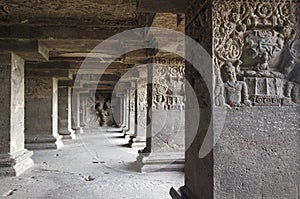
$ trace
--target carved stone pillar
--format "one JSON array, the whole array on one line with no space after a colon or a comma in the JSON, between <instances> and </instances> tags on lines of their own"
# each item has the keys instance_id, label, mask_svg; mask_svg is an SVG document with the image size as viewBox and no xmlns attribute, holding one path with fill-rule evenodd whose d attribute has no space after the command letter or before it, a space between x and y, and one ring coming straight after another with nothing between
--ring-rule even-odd
<instances>
[{"instance_id":1,"label":"carved stone pillar","mask_svg":"<svg viewBox=\"0 0 300 199\"><path fill-rule=\"evenodd\" d=\"M74 130L71 129L71 88L65 87L63 88L59 88L58 91L58 133L63 136L63 139L72 139L76 138L75 133L74 135Z\"/></svg>"},{"instance_id":2,"label":"carved stone pillar","mask_svg":"<svg viewBox=\"0 0 300 199\"><path fill-rule=\"evenodd\" d=\"M124 126L124 95L119 93L116 93L117 102L115 102L115 106L112 106L113 110L113 114L115 111L119 111L119 120L117 119L115 119L116 123L117 123L118 127L123 128ZM117 110L114 109L119 109Z\"/></svg>"},{"instance_id":3,"label":"carved stone pillar","mask_svg":"<svg viewBox=\"0 0 300 199\"><path fill-rule=\"evenodd\" d=\"M122 98L119 94L115 93L113 93L111 97L111 109L113 117L113 120L116 126L117 127L121 128L122 114L122 110L121 112L122 106Z\"/></svg>"},{"instance_id":4,"label":"carved stone pillar","mask_svg":"<svg viewBox=\"0 0 300 199\"><path fill-rule=\"evenodd\" d=\"M144 148L146 145L146 141L147 121L147 79L142 77L137 81L137 93L136 112L136 129L134 134L131 138L129 142L129 146L133 148Z\"/></svg>"},{"instance_id":5,"label":"carved stone pillar","mask_svg":"<svg viewBox=\"0 0 300 199\"><path fill-rule=\"evenodd\" d=\"M214 81L213 96L209 96L207 86L203 83L201 75L196 75L192 68L188 68L187 77L193 86L198 98L200 115L199 128L196 136L186 153L185 186L178 192L171 188L171 194L173 198L271 198L297 198L299 194L299 176L298 172L299 162L299 125L300 111L299 107L300 47L299 22L300 16L300 3L296 1L236 1L232 0L226 1L219 0L207 1L198 0L186 12L186 33L201 44L211 55L214 62L213 76L209 77ZM186 134L190 131L188 123L193 119L186 113ZM203 147L208 149L207 154L202 152ZM213 129L213 135L209 135L209 129ZM212 128L208 128L211 121ZM206 147L212 145L211 149Z\"/></svg>"},{"instance_id":6,"label":"carved stone pillar","mask_svg":"<svg viewBox=\"0 0 300 199\"><path fill-rule=\"evenodd\" d=\"M147 93L148 97L147 140L145 149L139 152L137 160L138 163L142 172L162 170L183 170L184 166L184 77L183 79L184 71L184 64L183 59L176 57L157 57L154 61L154 65L148 67L148 89Z\"/></svg>"},{"instance_id":7,"label":"carved stone pillar","mask_svg":"<svg viewBox=\"0 0 300 199\"><path fill-rule=\"evenodd\" d=\"M89 93L83 92L82 91L79 95L80 103L80 127L83 128L86 126L86 119L87 103L87 99L89 95Z\"/></svg>"},{"instance_id":8,"label":"carved stone pillar","mask_svg":"<svg viewBox=\"0 0 300 199\"><path fill-rule=\"evenodd\" d=\"M58 133L58 82L56 78L51 77L25 76L25 97L26 101L25 106L25 145L27 149L32 149L36 150L41 149L57 149L63 146L63 144L61 141L62 135L61 137Z\"/></svg>"},{"instance_id":9,"label":"carved stone pillar","mask_svg":"<svg viewBox=\"0 0 300 199\"><path fill-rule=\"evenodd\" d=\"M123 124L122 126L123 130L123 134L126 135L126 131L130 130L129 129L129 89L127 89L124 94L123 101Z\"/></svg>"},{"instance_id":10,"label":"carved stone pillar","mask_svg":"<svg viewBox=\"0 0 300 199\"><path fill-rule=\"evenodd\" d=\"M73 129L76 133L80 132L80 100L79 93L78 89L74 89L73 87L72 92L72 96L71 103L72 109L71 108L72 131Z\"/></svg>"},{"instance_id":11,"label":"carved stone pillar","mask_svg":"<svg viewBox=\"0 0 300 199\"><path fill-rule=\"evenodd\" d=\"M112 108L113 116L115 122L117 126L118 127L122 129L124 124L124 95L119 92L115 92L117 93L113 93L112 100L111 99L112 104Z\"/></svg>"},{"instance_id":12,"label":"carved stone pillar","mask_svg":"<svg viewBox=\"0 0 300 199\"><path fill-rule=\"evenodd\" d=\"M1 89L0 104L1 106L0 123L0 175L18 175L33 165L31 157L33 153L24 149L24 60L15 54L14 53L0 54L0 85Z\"/></svg>"},{"instance_id":13,"label":"carved stone pillar","mask_svg":"<svg viewBox=\"0 0 300 199\"><path fill-rule=\"evenodd\" d=\"M129 138L134 135L136 128L136 95L137 97L136 91L137 93L136 87L135 89L136 84L135 82L131 82L131 88L129 90L129 112L128 125L128 129L129 130L125 131L124 137L125 135L125 138Z\"/></svg>"}]
</instances>

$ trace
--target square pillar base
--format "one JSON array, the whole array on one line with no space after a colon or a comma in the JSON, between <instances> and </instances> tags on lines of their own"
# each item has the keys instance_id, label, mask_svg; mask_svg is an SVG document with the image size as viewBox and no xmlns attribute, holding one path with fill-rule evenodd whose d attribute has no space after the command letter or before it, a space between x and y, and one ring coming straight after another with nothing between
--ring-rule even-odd
<instances>
[{"instance_id":1,"label":"square pillar base","mask_svg":"<svg viewBox=\"0 0 300 199\"><path fill-rule=\"evenodd\" d=\"M31 158L34 152L23 149L22 151L12 155L6 154L0 154L0 176L17 176L24 172L26 170L33 166L34 164L33 160Z\"/></svg>"},{"instance_id":2,"label":"square pillar base","mask_svg":"<svg viewBox=\"0 0 300 199\"><path fill-rule=\"evenodd\" d=\"M75 134L80 133L80 127L72 127L72 131L73 130Z\"/></svg>"},{"instance_id":3,"label":"square pillar base","mask_svg":"<svg viewBox=\"0 0 300 199\"><path fill-rule=\"evenodd\" d=\"M139 156L137 158L137 163L138 167L142 173L145 172L167 171L184 171L184 167L185 161L184 156L184 152L178 153L173 152L167 153L147 153L139 152Z\"/></svg>"},{"instance_id":4,"label":"square pillar base","mask_svg":"<svg viewBox=\"0 0 300 199\"><path fill-rule=\"evenodd\" d=\"M27 137L25 139L25 148L29 150L36 150L55 149L59 149L63 146L63 142L61 141L62 137L61 135L56 137L55 137L51 135L47 136L48 135L37 135L33 136Z\"/></svg>"},{"instance_id":5,"label":"square pillar base","mask_svg":"<svg viewBox=\"0 0 300 199\"><path fill-rule=\"evenodd\" d=\"M75 131L71 130L73 131L67 130L63 131L59 131L59 135L63 136L62 137L62 139L76 139Z\"/></svg>"},{"instance_id":6,"label":"square pillar base","mask_svg":"<svg viewBox=\"0 0 300 199\"><path fill-rule=\"evenodd\" d=\"M137 138L133 136L131 136L129 141L128 146L131 148L140 148L142 149L146 147L146 138Z\"/></svg>"}]
</instances>

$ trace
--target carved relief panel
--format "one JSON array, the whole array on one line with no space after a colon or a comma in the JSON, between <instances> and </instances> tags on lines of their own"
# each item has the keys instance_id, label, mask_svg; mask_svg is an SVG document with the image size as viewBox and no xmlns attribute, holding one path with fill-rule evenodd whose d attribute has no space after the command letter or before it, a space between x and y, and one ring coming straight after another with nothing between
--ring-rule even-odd
<instances>
[{"instance_id":1,"label":"carved relief panel","mask_svg":"<svg viewBox=\"0 0 300 199\"><path fill-rule=\"evenodd\" d=\"M299 62L299 11L299 2L285 1L224 1L214 0L213 23L214 58L216 81L216 105L226 104L230 106L250 105L267 106L271 106L294 105L299 103Z\"/></svg>"},{"instance_id":2,"label":"carved relief panel","mask_svg":"<svg viewBox=\"0 0 300 199\"><path fill-rule=\"evenodd\" d=\"M184 108L184 59L177 57L156 57L154 63L161 65L153 65L153 93L152 98L154 108L158 110L183 110Z\"/></svg>"}]
</instances>

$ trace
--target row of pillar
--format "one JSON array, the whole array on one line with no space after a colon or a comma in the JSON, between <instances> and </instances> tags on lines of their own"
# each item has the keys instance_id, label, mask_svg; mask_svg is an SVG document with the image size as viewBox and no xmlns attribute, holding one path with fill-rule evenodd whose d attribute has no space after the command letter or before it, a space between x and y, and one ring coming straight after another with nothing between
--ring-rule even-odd
<instances>
[{"instance_id":1,"label":"row of pillar","mask_svg":"<svg viewBox=\"0 0 300 199\"><path fill-rule=\"evenodd\" d=\"M62 139L72 139L76 138L75 131L79 131L84 125L85 119L80 105L87 99L88 94L82 90L70 87L64 87L59 85L61 77L57 77L51 76L51 70L48 74L28 70L24 65L25 61L21 57L14 53L0 54L0 82L2 94L0 98L1 111L0 116L0 175L18 175L33 165L33 161L31 157L34 153L30 150L51 149L60 149L63 145Z\"/></svg>"},{"instance_id":2,"label":"row of pillar","mask_svg":"<svg viewBox=\"0 0 300 199\"><path fill-rule=\"evenodd\" d=\"M72 139L76 137L74 133L80 131L87 125L88 111L87 102L91 95L89 91L59 85L61 77L54 77L49 74L44 76L39 73L24 71L24 60L14 53L1 55L1 83L3 95L1 95L1 130L5 133L1 134L0 174L17 175L28 168L34 163L31 159L32 152L25 150L58 149L63 146L62 139ZM161 67L154 67L141 68L138 78L130 81L129 87L122 92L117 93L119 107L114 105L114 118L118 126L122 127L124 136L129 139L129 146L141 148L137 161L142 171L148 171L154 169L182 169L184 161L184 128L183 100L179 100L181 94L177 92L167 93L168 89L161 92L156 86L166 86L170 90L174 80L179 78L178 73L172 76L168 67L164 75L168 75L169 82L163 85L154 78L156 74L162 72Z\"/></svg>"},{"instance_id":3,"label":"row of pillar","mask_svg":"<svg viewBox=\"0 0 300 199\"><path fill-rule=\"evenodd\" d=\"M184 108L184 63L182 59L175 56L167 57L162 56L154 59L156 63L143 68L139 68L139 77L133 80L126 81L129 86L119 95L120 99L121 109L120 126L123 128L124 138L130 138L128 146L141 148L137 158L137 163L141 172L145 172L163 170L184 170L184 126L185 121Z\"/></svg>"}]
</instances>

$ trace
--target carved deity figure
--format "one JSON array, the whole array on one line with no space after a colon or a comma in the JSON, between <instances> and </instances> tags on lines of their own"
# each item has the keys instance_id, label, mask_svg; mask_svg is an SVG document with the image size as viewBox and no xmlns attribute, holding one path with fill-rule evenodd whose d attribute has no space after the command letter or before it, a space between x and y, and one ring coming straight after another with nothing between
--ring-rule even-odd
<instances>
[{"instance_id":1,"label":"carved deity figure","mask_svg":"<svg viewBox=\"0 0 300 199\"><path fill-rule=\"evenodd\" d=\"M165 106L165 99L163 95L156 95L155 97L154 95L153 102L154 104L153 105L154 109L159 110L164 110Z\"/></svg>"},{"instance_id":2,"label":"carved deity figure","mask_svg":"<svg viewBox=\"0 0 300 199\"><path fill-rule=\"evenodd\" d=\"M89 97L87 100L87 113L86 118L87 116L86 121L88 126L92 127L97 126L98 120L98 118L96 108L95 108L97 103L93 97Z\"/></svg>"},{"instance_id":3,"label":"carved deity figure","mask_svg":"<svg viewBox=\"0 0 300 199\"><path fill-rule=\"evenodd\" d=\"M223 92L225 100L225 103L230 106L239 106L243 105L250 106L251 104L250 100L248 98L248 94L247 87L246 83L241 81L237 81L236 74L236 70L232 63L228 62L230 63L225 63L222 67L222 74L224 83Z\"/></svg>"},{"instance_id":4,"label":"carved deity figure","mask_svg":"<svg viewBox=\"0 0 300 199\"><path fill-rule=\"evenodd\" d=\"M269 65L268 60L269 62L269 56L267 52L264 52L262 56L263 60L263 63L257 65L257 70L260 70L258 71L263 70L269 70Z\"/></svg>"},{"instance_id":5,"label":"carved deity figure","mask_svg":"<svg viewBox=\"0 0 300 199\"><path fill-rule=\"evenodd\" d=\"M101 110L100 111L99 116L100 114L100 125L103 126L109 126L113 125L113 118L112 113L111 104L110 100L107 100L104 104Z\"/></svg>"}]
</instances>

